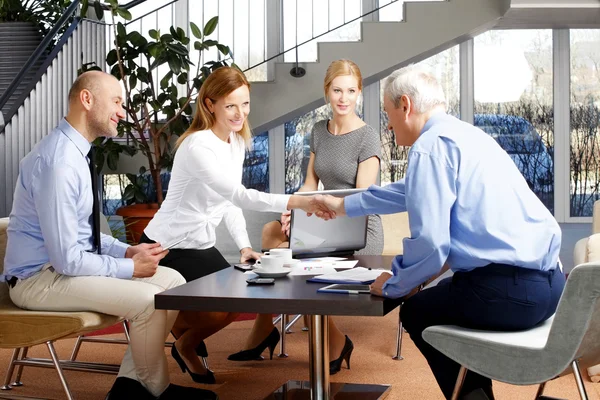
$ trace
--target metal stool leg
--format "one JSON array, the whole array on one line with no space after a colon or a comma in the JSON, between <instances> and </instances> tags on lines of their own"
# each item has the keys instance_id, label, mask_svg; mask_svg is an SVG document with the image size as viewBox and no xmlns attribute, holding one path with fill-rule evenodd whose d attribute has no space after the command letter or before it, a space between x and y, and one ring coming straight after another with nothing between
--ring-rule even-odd
<instances>
[{"instance_id":1,"label":"metal stool leg","mask_svg":"<svg viewBox=\"0 0 600 400\"><path fill-rule=\"evenodd\" d=\"M579 367L579 363L578 360L574 360L571 364L572 369L575 376L575 378L577 385L580 397L583 400L588 400L587 392L586 391L582 377Z\"/></svg>"},{"instance_id":2,"label":"metal stool leg","mask_svg":"<svg viewBox=\"0 0 600 400\"><path fill-rule=\"evenodd\" d=\"M466 376L467 370L468 369L463 366L461 366L454 389L452 395L451 400L457 400L463 385Z\"/></svg>"},{"instance_id":3,"label":"metal stool leg","mask_svg":"<svg viewBox=\"0 0 600 400\"><path fill-rule=\"evenodd\" d=\"M13 374L15 366L14 362L19 358L19 356L21 348L15 348L12 355L7 372L5 379L4 385L0 388L2 390L10 390L12 389L10 385L9 384Z\"/></svg>"},{"instance_id":4,"label":"metal stool leg","mask_svg":"<svg viewBox=\"0 0 600 400\"><path fill-rule=\"evenodd\" d=\"M402 322L400 318L400 314L399 312L398 323L397 339L396 344L396 352L392 359L397 360L403 360L403 357L401 356L401 352L403 333L403 329Z\"/></svg>"},{"instance_id":5,"label":"metal stool leg","mask_svg":"<svg viewBox=\"0 0 600 400\"><path fill-rule=\"evenodd\" d=\"M23 386L23 383L21 382L21 378L24 366L25 365L19 365L17 371L16 377L14 382L10 384L13 387ZM23 347L22 353L20 357L21 360L25 359L27 356L28 351L28 347L24 348Z\"/></svg>"},{"instance_id":6,"label":"metal stool leg","mask_svg":"<svg viewBox=\"0 0 600 400\"><path fill-rule=\"evenodd\" d=\"M536 400L542 396L546 383L545 381L538 386L538 390L535 397Z\"/></svg>"},{"instance_id":7,"label":"metal stool leg","mask_svg":"<svg viewBox=\"0 0 600 400\"><path fill-rule=\"evenodd\" d=\"M46 342L52 360L60 379L61 383L66 394L68 400L74 400L71 393L67 382L62 370L57 354L51 341Z\"/></svg>"}]
</instances>

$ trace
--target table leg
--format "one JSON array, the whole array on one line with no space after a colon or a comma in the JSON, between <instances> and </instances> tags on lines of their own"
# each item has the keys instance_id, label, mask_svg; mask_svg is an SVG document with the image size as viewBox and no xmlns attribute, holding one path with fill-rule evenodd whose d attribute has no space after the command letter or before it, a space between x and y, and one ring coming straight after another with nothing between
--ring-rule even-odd
<instances>
[{"instance_id":1,"label":"table leg","mask_svg":"<svg viewBox=\"0 0 600 400\"><path fill-rule=\"evenodd\" d=\"M329 320L327 315L312 315L310 318L309 343L309 359L311 394L311 400L330 400L329 370L329 361L328 324Z\"/></svg>"}]
</instances>

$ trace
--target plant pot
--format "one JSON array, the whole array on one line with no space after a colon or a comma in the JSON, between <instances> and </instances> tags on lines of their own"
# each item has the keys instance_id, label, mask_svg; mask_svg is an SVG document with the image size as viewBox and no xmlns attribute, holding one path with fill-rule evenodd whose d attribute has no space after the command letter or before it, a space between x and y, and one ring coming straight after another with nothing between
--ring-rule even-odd
<instances>
[{"instance_id":1,"label":"plant pot","mask_svg":"<svg viewBox=\"0 0 600 400\"><path fill-rule=\"evenodd\" d=\"M123 217L124 224L126 229L127 242L133 245L137 245L139 242L145 228L158 210L158 203L152 203L150 204L135 204L118 208L116 214Z\"/></svg>"}]
</instances>

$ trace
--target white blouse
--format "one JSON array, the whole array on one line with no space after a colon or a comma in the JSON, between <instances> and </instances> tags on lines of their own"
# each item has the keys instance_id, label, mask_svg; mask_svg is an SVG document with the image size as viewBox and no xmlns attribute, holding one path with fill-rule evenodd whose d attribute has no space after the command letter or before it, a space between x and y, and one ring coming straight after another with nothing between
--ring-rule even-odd
<instances>
[{"instance_id":1,"label":"white blouse","mask_svg":"<svg viewBox=\"0 0 600 400\"><path fill-rule=\"evenodd\" d=\"M181 144L176 152L167 195L161 207L144 231L149 238L166 246L185 238L182 242L173 247L181 249L206 249L214 246L216 239L215 230L223 218L230 233L239 248L252 247L246 230L246 224L241 208L262 211L282 212L286 210L290 195L264 193L253 189L246 189L241 183L245 153L244 141L240 136L232 132L229 137L229 143L222 141L210 129L190 134Z\"/></svg>"}]
</instances>

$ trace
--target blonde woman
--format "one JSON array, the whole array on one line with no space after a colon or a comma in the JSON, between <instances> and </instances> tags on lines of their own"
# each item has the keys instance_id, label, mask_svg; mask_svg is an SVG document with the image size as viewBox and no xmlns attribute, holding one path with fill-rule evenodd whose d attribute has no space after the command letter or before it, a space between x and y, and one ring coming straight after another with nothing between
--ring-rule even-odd
<instances>
[{"instance_id":1,"label":"blonde woman","mask_svg":"<svg viewBox=\"0 0 600 400\"><path fill-rule=\"evenodd\" d=\"M362 91L362 76L359 68L353 61L343 59L332 62L328 68L324 81L324 90L325 98L332 110L332 119L319 121L313 126L310 142L311 152L305 181L299 191L316 191L320 180L325 190L355 188L365 188L376 183L380 165L381 147L379 133L373 128L365 123L356 113L356 106ZM330 374L335 374L340 370L343 359L349 360L353 347L352 342L337 329L334 324L330 324L330 353L332 360L330 364ZM290 212L282 213L281 222L274 221L266 225L263 230L263 248L288 247ZM383 250L383 228L379 215L371 215L368 221L367 246L356 254L380 255ZM260 342L273 329L270 316L259 316L247 343L246 356L254 356L257 351L251 351L257 345L264 350L265 341ZM241 358L241 354L230 355L230 359Z\"/></svg>"},{"instance_id":2,"label":"blonde woman","mask_svg":"<svg viewBox=\"0 0 600 400\"><path fill-rule=\"evenodd\" d=\"M197 100L196 113L190 127L178 140L168 193L164 202L145 230L141 240L146 243L159 242L167 246L177 242L160 264L178 270L188 282L230 266L215 246L215 229L223 219L240 250L240 263L259 258L260 254L253 251L246 230L246 226L241 207L259 211L285 211L296 207L312 213L311 200L298 196L268 194L245 188L241 183L245 150L252 137L247 119L250 109L249 84L242 72L232 67L221 67L210 74L201 87ZM197 350L202 348L203 340L229 324L237 317L237 313L217 312L191 312L181 311L175 323L173 332L177 339L171 353L183 371L187 371L196 383L215 383L214 374L205 368L197 356Z\"/></svg>"}]
</instances>

